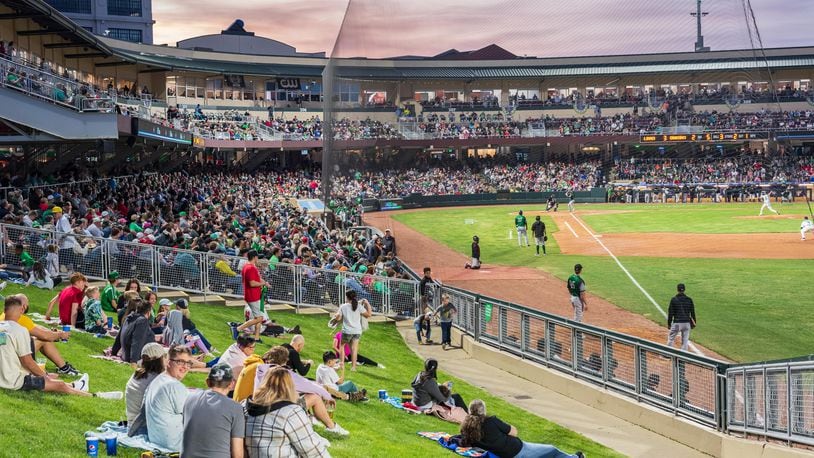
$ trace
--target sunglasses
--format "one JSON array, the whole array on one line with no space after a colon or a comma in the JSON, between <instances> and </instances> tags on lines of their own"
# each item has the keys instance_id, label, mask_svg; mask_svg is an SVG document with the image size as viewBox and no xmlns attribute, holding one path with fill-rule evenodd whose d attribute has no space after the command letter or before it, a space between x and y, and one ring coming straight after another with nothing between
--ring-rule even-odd
<instances>
[{"instance_id":1,"label":"sunglasses","mask_svg":"<svg viewBox=\"0 0 814 458\"><path fill-rule=\"evenodd\" d=\"M177 364L186 366L188 368L192 368L194 364L195 363L191 360L173 359L169 360Z\"/></svg>"}]
</instances>

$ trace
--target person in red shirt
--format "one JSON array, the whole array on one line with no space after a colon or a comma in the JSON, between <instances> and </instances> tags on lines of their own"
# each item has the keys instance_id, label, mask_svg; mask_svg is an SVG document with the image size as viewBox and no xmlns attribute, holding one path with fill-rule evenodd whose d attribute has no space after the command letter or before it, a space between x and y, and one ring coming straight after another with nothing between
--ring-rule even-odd
<instances>
[{"instance_id":1,"label":"person in red shirt","mask_svg":"<svg viewBox=\"0 0 814 458\"><path fill-rule=\"evenodd\" d=\"M236 328L238 334L249 328L253 327L255 340L259 341L260 334L265 326L264 323L268 321L268 317L263 307L262 288L269 286L268 282L262 279L256 263L260 260L256 250L251 250L247 252L248 262L244 265L241 275L244 293L244 299L247 303L248 311L247 321Z\"/></svg>"},{"instance_id":2,"label":"person in red shirt","mask_svg":"<svg viewBox=\"0 0 814 458\"><path fill-rule=\"evenodd\" d=\"M82 274L77 272L71 275L70 280L70 286L64 289L55 297L50 301L45 316L46 321L50 320L53 307L58 302L58 310L61 324L66 325L71 325L72 328L84 329L84 314L81 309L81 305L84 298L84 291L87 286L87 278Z\"/></svg>"}]
</instances>

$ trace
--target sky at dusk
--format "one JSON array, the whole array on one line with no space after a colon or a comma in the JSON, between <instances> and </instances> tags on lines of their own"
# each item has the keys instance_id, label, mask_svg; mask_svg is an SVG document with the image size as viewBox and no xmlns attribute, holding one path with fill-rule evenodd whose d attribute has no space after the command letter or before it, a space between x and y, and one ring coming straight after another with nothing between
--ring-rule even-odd
<instances>
[{"instance_id":1,"label":"sky at dusk","mask_svg":"<svg viewBox=\"0 0 814 458\"><path fill-rule=\"evenodd\" d=\"M249 31L293 45L301 52L324 52L340 57L385 57L403 55L434 55L451 48L470 50L494 43L516 54L543 57L692 51L695 40L695 19L688 14L695 10L695 0L683 0L360 0L320 0L243 0L234 3L221 0L173 0L153 2L155 44L175 45L177 41L194 36L219 33L236 19L243 19ZM810 25L814 14L814 1L770 0L751 0L764 47L814 46L814 28ZM705 0L703 10L711 13L704 20L705 44L715 50L752 48L744 14L744 0Z\"/></svg>"}]
</instances>

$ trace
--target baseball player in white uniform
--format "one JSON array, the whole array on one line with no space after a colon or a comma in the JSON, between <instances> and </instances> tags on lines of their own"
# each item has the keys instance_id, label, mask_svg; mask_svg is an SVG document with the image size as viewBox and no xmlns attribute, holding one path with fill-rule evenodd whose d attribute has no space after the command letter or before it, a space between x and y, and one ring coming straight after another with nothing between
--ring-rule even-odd
<instances>
[{"instance_id":1,"label":"baseball player in white uniform","mask_svg":"<svg viewBox=\"0 0 814 458\"><path fill-rule=\"evenodd\" d=\"M760 210L759 216L762 216L765 209L767 209L779 216L779 212L778 212L772 208L770 200L770 193L763 192L761 195L763 202L762 206Z\"/></svg>"},{"instance_id":2,"label":"baseball player in white uniform","mask_svg":"<svg viewBox=\"0 0 814 458\"><path fill-rule=\"evenodd\" d=\"M568 204L567 204L569 212L574 212L575 208L575 203L572 190L568 190L565 194L568 199Z\"/></svg>"},{"instance_id":3,"label":"baseball player in white uniform","mask_svg":"<svg viewBox=\"0 0 814 458\"><path fill-rule=\"evenodd\" d=\"M801 224L800 230L801 236L801 240L806 240L805 236L806 232L810 232L814 233L814 222L811 221L808 216L805 216Z\"/></svg>"}]
</instances>

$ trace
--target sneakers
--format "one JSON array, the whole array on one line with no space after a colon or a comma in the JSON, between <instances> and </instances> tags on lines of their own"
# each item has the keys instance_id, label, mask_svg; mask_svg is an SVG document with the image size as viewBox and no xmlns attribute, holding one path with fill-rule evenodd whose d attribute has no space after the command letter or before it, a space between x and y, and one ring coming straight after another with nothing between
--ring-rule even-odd
<instances>
[{"instance_id":1,"label":"sneakers","mask_svg":"<svg viewBox=\"0 0 814 458\"><path fill-rule=\"evenodd\" d=\"M348 400L351 402L366 402L370 400L366 397L367 392L364 388L363 390L351 393L348 394Z\"/></svg>"},{"instance_id":2,"label":"sneakers","mask_svg":"<svg viewBox=\"0 0 814 458\"><path fill-rule=\"evenodd\" d=\"M287 332L290 334L300 335L302 334L299 325L295 325L294 327L289 329Z\"/></svg>"},{"instance_id":3,"label":"sneakers","mask_svg":"<svg viewBox=\"0 0 814 458\"><path fill-rule=\"evenodd\" d=\"M586 456L582 451L578 451L574 454L579 458L586 458Z\"/></svg>"},{"instance_id":4,"label":"sneakers","mask_svg":"<svg viewBox=\"0 0 814 458\"><path fill-rule=\"evenodd\" d=\"M71 383L71 387L79 391L88 392L89 390L89 374L83 374L81 378Z\"/></svg>"},{"instance_id":5,"label":"sneakers","mask_svg":"<svg viewBox=\"0 0 814 458\"><path fill-rule=\"evenodd\" d=\"M380 369L386 369L385 365L381 364L379 364L376 366Z\"/></svg>"},{"instance_id":6,"label":"sneakers","mask_svg":"<svg viewBox=\"0 0 814 458\"><path fill-rule=\"evenodd\" d=\"M325 428L325 425L321 422L315 417L314 416L310 416L311 423L313 427Z\"/></svg>"},{"instance_id":7,"label":"sneakers","mask_svg":"<svg viewBox=\"0 0 814 458\"><path fill-rule=\"evenodd\" d=\"M68 362L66 361L64 366L60 368L58 368L57 373L61 375L65 375L78 376L80 375L80 372L76 369Z\"/></svg>"},{"instance_id":8,"label":"sneakers","mask_svg":"<svg viewBox=\"0 0 814 458\"><path fill-rule=\"evenodd\" d=\"M1 284L0 282L0 291L1 291L6 288L7 284L6 280L5 282L4 280Z\"/></svg>"},{"instance_id":9,"label":"sneakers","mask_svg":"<svg viewBox=\"0 0 814 458\"><path fill-rule=\"evenodd\" d=\"M349 432L340 426L338 423L334 422L334 427L332 428L326 428L325 431L331 433L341 436L349 436Z\"/></svg>"},{"instance_id":10,"label":"sneakers","mask_svg":"<svg viewBox=\"0 0 814 458\"><path fill-rule=\"evenodd\" d=\"M227 322L228 325L231 331L232 336L233 340L237 340L238 336L239 338L238 324L234 322Z\"/></svg>"},{"instance_id":11,"label":"sneakers","mask_svg":"<svg viewBox=\"0 0 814 458\"><path fill-rule=\"evenodd\" d=\"M94 394L94 397L111 400L118 400L123 399L124 395L122 391L111 391L109 392L98 392Z\"/></svg>"}]
</instances>

